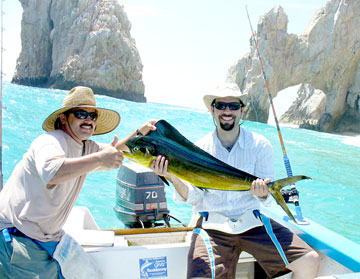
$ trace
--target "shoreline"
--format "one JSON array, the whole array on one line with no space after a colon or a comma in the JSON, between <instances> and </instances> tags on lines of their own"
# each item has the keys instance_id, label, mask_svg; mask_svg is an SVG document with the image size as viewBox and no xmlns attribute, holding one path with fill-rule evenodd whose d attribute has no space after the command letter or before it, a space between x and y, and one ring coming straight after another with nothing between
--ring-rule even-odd
<instances>
[{"instance_id":1,"label":"shoreline","mask_svg":"<svg viewBox=\"0 0 360 279\"><path fill-rule=\"evenodd\" d=\"M360 134L359 134L352 132L343 132L339 133L336 133L336 134L344 136L355 137L356 137L360 136Z\"/></svg>"},{"instance_id":2,"label":"shoreline","mask_svg":"<svg viewBox=\"0 0 360 279\"><path fill-rule=\"evenodd\" d=\"M329 132L329 134L339 135L341 136L354 137L352 138L360 137L360 133L350 132ZM280 127L283 127L298 128L313 131L317 131L315 130L309 129L298 127L301 125L291 123L283 122L279 122ZM267 124L275 127L276 126L274 122L268 122ZM317 132L325 133L327 132L324 132L319 131Z\"/></svg>"}]
</instances>

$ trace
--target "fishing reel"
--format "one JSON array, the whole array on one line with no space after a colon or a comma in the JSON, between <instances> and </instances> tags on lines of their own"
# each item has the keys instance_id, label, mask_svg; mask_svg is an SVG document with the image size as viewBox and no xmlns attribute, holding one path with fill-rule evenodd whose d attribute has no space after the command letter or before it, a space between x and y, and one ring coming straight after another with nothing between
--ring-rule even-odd
<instances>
[{"instance_id":1,"label":"fishing reel","mask_svg":"<svg viewBox=\"0 0 360 279\"><path fill-rule=\"evenodd\" d=\"M283 197L285 202L288 203L298 203L299 199L299 194L298 190L294 187L293 186L289 189L284 189L280 190L280 192Z\"/></svg>"}]
</instances>

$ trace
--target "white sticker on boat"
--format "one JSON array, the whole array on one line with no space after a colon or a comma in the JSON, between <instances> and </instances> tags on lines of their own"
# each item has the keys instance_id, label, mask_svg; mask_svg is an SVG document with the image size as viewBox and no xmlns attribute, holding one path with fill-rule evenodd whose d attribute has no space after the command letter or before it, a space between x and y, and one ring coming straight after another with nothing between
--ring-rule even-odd
<instances>
[{"instance_id":1,"label":"white sticker on boat","mask_svg":"<svg viewBox=\"0 0 360 279\"><path fill-rule=\"evenodd\" d=\"M140 269L140 279L154 279L167 278L167 260L166 256L162 256L164 257L158 257L139 259Z\"/></svg>"}]
</instances>

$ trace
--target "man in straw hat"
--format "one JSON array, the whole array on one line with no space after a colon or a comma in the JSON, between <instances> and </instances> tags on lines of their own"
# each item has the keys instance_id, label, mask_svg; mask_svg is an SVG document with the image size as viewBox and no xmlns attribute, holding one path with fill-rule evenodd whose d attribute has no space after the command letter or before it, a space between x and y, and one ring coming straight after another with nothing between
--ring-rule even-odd
<instances>
[{"instance_id":1,"label":"man in straw hat","mask_svg":"<svg viewBox=\"0 0 360 279\"><path fill-rule=\"evenodd\" d=\"M270 277L277 276L293 270L293 278L301 278L310 279L316 277L319 265L319 255L299 238L284 227L271 220L271 228L276 237L272 239L267 231L270 227L265 227L263 223L266 217L260 214L260 204L270 205L272 197L268 193L267 185L274 177L273 154L271 145L265 137L247 130L240 126L240 121L243 115L247 94L242 93L237 84L227 83L218 87L202 98L213 119L216 127L214 131L198 141L196 145L217 158L236 168L262 178L254 181L250 191L224 191L208 189L201 190L167 172L168 163L165 157L160 156L153 163L151 167L157 174L167 177L172 181L176 190L175 200L193 205L195 229L192 238L188 258L188 278L235 278L236 270L239 255L243 250L253 255Z\"/></svg>"},{"instance_id":2,"label":"man in straw hat","mask_svg":"<svg viewBox=\"0 0 360 279\"><path fill-rule=\"evenodd\" d=\"M48 132L34 140L29 149L17 165L0 194L0 278L38 278L42 279L61 278L99 278L98 270L89 264L90 258L81 248L79 253L79 245L61 230L76 201L85 179L89 172L119 168L124 158L122 150L124 144L128 138L135 135L135 133L120 142L116 136L110 144L100 144L88 139L92 136L109 133L117 127L120 121L120 116L116 111L97 107L94 94L90 88L78 86L72 89L64 99L62 107L47 117L43 124L43 129ZM156 121L150 121L140 127L137 131L146 134L151 130L156 129L154 125ZM71 262L78 264L80 260L87 264L81 267L76 266L75 270L83 275L73 274L73 268L65 275ZM69 247L78 249L71 259ZM65 256L57 251L61 248ZM59 254L59 259L54 256Z\"/></svg>"}]
</instances>

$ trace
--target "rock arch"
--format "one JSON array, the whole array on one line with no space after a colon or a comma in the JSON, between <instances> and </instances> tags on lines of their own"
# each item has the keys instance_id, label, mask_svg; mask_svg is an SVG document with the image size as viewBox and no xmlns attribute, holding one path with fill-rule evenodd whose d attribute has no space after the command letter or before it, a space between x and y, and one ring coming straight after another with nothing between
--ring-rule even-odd
<instances>
[{"instance_id":1,"label":"rock arch","mask_svg":"<svg viewBox=\"0 0 360 279\"><path fill-rule=\"evenodd\" d=\"M281 90L294 85L303 83L320 90L326 94L326 101L324 110L318 120L315 129L326 132L343 132L348 131L360 133L360 74L359 70L360 46L360 16L360 2L349 0L331 0L313 16L312 21L301 35L287 34L288 17L281 6L276 6L261 18L257 26L257 37L258 45L273 98ZM250 44L250 52L230 68L227 74L227 81L236 82L244 91L248 91L252 99L252 106L247 106L246 119L254 120L253 105L257 109L258 121L264 122L268 119L269 103L254 43Z\"/></svg>"}]
</instances>

